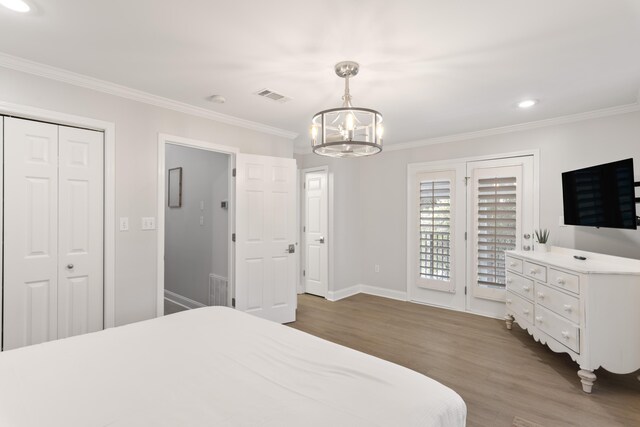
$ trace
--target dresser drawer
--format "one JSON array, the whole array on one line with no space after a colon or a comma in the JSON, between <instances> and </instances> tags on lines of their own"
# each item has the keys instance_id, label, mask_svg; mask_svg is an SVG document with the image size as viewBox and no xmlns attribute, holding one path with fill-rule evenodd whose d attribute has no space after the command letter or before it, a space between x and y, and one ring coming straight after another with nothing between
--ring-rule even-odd
<instances>
[{"instance_id":1,"label":"dresser drawer","mask_svg":"<svg viewBox=\"0 0 640 427\"><path fill-rule=\"evenodd\" d=\"M535 321L535 325L541 330L563 345L577 353L580 353L579 339L580 329L568 320L541 306L536 306Z\"/></svg>"},{"instance_id":2,"label":"dresser drawer","mask_svg":"<svg viewBox=\"0 0 640 427\"><path fill-rule=\"evenodd\" d=\"M524 261L523 270L525 275L534 279L538 281L546 282L547 278L547 267L543 265L536 264L528 261Z\"/></svg>"},{"instance_id":3,"label":"dresser drawer","mask_svg":"<svg viewBox=\"0 0 640 427\"><path fill-rule=\"evenodd\" d=\"M507 255L506 258L505 264L508 270L510 270L518 273L522 273L523 271L523 262L521 259L515 258L512 257Z\"/></svg>"},{"instance_id":4,"label":"dresser drawer","mask_svg":"<svg viewBox=\"0 0 640 427\"><path fill-rule=\"evenodd\" d=\"M545 307L576 324L580 324L580 307L579 298L568 295L553 288L539 283L536 283L535 296L536 303Z\"/></svg>"},{"instance_id":5,"label":"dresser drawer","mask_svg":"<svg viewBox=\"0 0 640 427\"><path fill-rule=\"evenodd\" d=\"M567 273L551 268L550 267L549 274L549 281L548 283L576 294L580 294L579 276L573 274Z\"/></svg>"},{"instance_id":6,"label":"dresser drawer","mask_svg":"<svg viewBox=\"0 0 640 427\"><path fill-rule=\"evenodd\" d=\"M507 290L518 294L524 297L529 300L534 300L534 285L533 280L514 274L510 272L507 272L506 284Z\"/></svg>"},{"instance_id":7,"label":"dresser drawer","mask_svg":"<svg viewBox=\"0 0 640 427\"><path fill-rule=\"evenodd\" d=\"M534 312L534 304L512 292L508 291L506 294L506 314L513 315L516 321L521 324L523 321L533 326Z\"/></svg>"}]
</instances>

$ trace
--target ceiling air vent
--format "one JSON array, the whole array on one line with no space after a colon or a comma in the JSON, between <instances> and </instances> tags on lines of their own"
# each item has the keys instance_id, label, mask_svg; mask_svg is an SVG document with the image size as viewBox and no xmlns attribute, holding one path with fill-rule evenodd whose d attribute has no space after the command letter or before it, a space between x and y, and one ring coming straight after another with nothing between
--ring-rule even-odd
<instances>
[{"instance_id":1,"label":"ceiling air vent","mask_svg":"<svg viewBox=\"0 0 640 427\"><path fill-rule=\"evenodd\" d=\"M291 100L291 98L278 93L268 89L264 89L257 92L256 93L256 94L262 97L281 103L283 103Z\"/></svg>"}]
</instances>

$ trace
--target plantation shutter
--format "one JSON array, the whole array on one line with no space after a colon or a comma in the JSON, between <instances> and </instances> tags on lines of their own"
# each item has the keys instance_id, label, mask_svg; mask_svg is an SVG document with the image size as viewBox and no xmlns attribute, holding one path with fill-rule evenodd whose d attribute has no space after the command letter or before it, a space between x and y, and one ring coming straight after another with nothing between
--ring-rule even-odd
<instances>
[{"instance_id":1,"label":"plantation shutter","mask_svg":"<svg viewBox=\"0 0 640 427\"><path fill-rule=\"evenodd\" d=\"M456 170L448 170L422 172L416 175L415 187L416 206L413 214L416 219L416 227L413 232L417 239L415 249L418 255L410 260L416 268L415 285L420 288L451 293L456 293L456 280L464 275L455 275L455 269L454 252L456 247L455 243L455 225L453 221L456 212Z\"/></svg>"},{"instance_id":2,"label":"plantation shutter","mask_svg":"<svg viewBox=\"0 0 640 427\"><path fill-rule=\"evenodd\" d=\"M478 179L476 191L477 221L476 233L477 243L476 261L477 285L488 287L505 288L505 256L504 251L516 249L517 195L517 177L504 177L484 178Z\"/></svg>"},{"instance_id":3,"label":"plantation shutter","mask_svg":"<svg viewBox=\"0 0 640 427\"><path fill-rule=\"evenodd\" d=\"M450 228L451 218L451 182L447 180L438 181L429 180L420 182L420 277L435 280L450 280L450 238L451 232Z\"/></svg>"}]
</instances>

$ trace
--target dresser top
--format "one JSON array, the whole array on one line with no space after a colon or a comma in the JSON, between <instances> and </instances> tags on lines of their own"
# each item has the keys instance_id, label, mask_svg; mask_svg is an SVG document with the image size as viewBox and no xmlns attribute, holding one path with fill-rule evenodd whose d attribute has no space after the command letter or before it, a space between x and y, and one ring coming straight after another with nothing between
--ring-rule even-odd
<instances>
[{"instance_id":1,"label":"dresser top","mask_svg":"<svg viewBox=\"0 0 640 427\"><path fill-rule=\"evenodd\" d=\"M582 251L566 248L552 247L549 252L525 251L507 251L505 254L523 258L528 260L578 272L588 274L613 274L640 275L640 260ZM574 258L574 255L583 256L587 260L579 260Z\"/></svg>"}]
</instances>

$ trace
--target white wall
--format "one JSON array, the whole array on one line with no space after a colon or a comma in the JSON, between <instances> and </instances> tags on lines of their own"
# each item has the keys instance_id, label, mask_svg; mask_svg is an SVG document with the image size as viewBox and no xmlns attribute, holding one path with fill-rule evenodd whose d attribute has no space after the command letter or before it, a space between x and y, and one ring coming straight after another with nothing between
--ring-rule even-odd
<instances>
[{"instance_id":1,"label":"white wall","mask_svg":"<svg viewBox=\"0 0 640 427\"><path fill-rule=\"evenodd\" d=\"M241 152L292 158L293 146L290 140L193 116L72 85L0 67L0 101L31 106L116 123L116 217L130 217L130 231L116 233L115 312L116 324L120 325L154 317L156 310L156 299L157 267L156 263L157 235L155 231L141 231L141 217L157 215L157 188L158 184L157 159L158 132L238 147Z\"/></svg>"},{"instance_id":2,"label":"white wall","mask_svg":"<svg viewBox=\"0 0 640 427\"><path fill-rule=\"evenodd\" d=\"M329 162L313 154L297 156L300 168L328 163L335 172L336 199L334 216L336 229L355 227L357 231L350 229L346 235L335 237L336 250L346 254L345 264L341 266L340 260L336 262L336 275L333 290L342 289L357 279L363 284L401 291L406 291L406 172L408 163L435 161L514 152L535 149L540 149L540 227L551 229L551 243L555 245L640 259L640 231L567 227L559 228L558 222L562 209L561 172L630 157L635 159L636 180L640 180L640 112L626 114L560 125L404 150L390 151L369 158L336 160ZM380 273L374 273L374 264L380 264Z\"/></svg>"},{"instance_id":3,"label":"white wall","mask_svg":"<svg viewBox=\"0 0 640 427\"><path fill-rule=\"evenodd\" d=\"M213 273L226 276L228 255L227 228L227 211L220 208L219 199L228 197L228 155L176 145L166 144L166 170L182 166L182 207L169 207L165 200L165 289L205 305L209 305L209 275ZM199 217L203 218L202 225Z\"/></svg>"}]
</instances>

